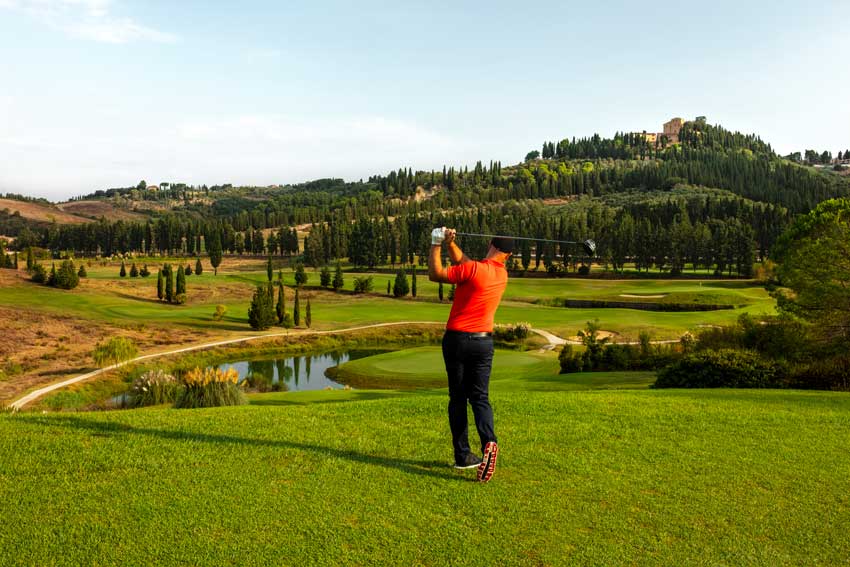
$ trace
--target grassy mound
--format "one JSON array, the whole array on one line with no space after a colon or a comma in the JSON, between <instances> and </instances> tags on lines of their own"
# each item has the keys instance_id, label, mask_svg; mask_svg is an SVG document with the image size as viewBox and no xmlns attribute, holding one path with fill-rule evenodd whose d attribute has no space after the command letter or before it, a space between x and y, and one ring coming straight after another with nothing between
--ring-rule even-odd
<instances>
[{"instance_id":1,"label":"grassy mound","mask_svg":"<svg viewBox=\"0 0 850 567\"><path fill-rule=\"evenodd\" d=\"M501 387L509 381L495 381L493 399L502 452L494 481L485 486L473 482L473 472L452 470L444 391L391 392L340 391L255 396L258 405L184 411L155 409L84 414L0 415L0 565L154 564L239 565L373 564L460 565L481 563L479 550L487 549L492 564L519 565L562 564L622 565L753 564L771 565L842 564L850 554L846 530L849 520L850 462L845 455L850 430L850 396L841 393L780 391L539 391L534 381L521 393Z\"/></svg>"}]
</instances>

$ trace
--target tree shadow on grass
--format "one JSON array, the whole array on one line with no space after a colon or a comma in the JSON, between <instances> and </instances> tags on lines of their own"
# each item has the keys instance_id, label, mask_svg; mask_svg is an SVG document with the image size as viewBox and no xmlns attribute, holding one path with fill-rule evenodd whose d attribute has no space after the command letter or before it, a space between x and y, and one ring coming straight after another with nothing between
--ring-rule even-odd
<instances>
[{"instance_id":1,"label":"tree shadow on grass","mask_svg":"<svg viewBox=\"0 0 850 567\"><path fill-rule=\"evenodd\" d=\"M304 451L323 457L345 459L356 463L392 469L408 474L437 478L445 480L469 482L470 478L449 472L447 463L430 460L394 459L376 455L365 454L350 450L285 440L246 438L229 435L136 427L121 423L99 421L77 417L63 417L39 416L31 421L40 425L71 428L89 432L92 436L105 437L116 435L142 435L169 440L239 445L249 447L266 447Z\"/></svg>"}]
</instances>

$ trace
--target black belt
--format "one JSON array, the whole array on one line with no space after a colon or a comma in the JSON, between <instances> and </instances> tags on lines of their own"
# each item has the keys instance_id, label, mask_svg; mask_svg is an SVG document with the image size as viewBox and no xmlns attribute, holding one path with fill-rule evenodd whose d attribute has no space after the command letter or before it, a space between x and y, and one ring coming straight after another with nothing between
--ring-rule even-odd
<instances>
[{"instance_id":1,"label":"black belt","mask_svg":"<svg viewBox=\"0 0 850 567\"><path fill-rule=\"evenodd\" d=\"M465 336L474 338L478 338L491 337L493 333L489 332L467 332L451 330L447 330L446 332Z\"/></svg>"}]
</instances>

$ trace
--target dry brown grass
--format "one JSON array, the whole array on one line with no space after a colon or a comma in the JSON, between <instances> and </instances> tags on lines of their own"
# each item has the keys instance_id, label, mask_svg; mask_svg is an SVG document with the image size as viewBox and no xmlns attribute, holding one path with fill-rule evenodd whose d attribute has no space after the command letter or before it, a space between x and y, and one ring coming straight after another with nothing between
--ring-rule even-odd
<instances>
[{"instance_id":1,"label":"dry brown grass","mask_svg":"<svg viewBox=\"0 0 850 567\"><path fill-rule=\"evenodd\" d=\"M58 204L57 207L65 212L81 216L97 219L103 217L111 221L123 220L128 221L134 221L145 220L150 217L143 214L122 209L107 201L94 200L92 201L76 201Z\"/></svg>"},{"instance_id":2,"label":"dry brown grass","mask_svg":"<svg viewBox=\"0 0 850 567\"><path fill-rule=\"evenodd\" d=\"M16 370L4 375L5 379L0 380L0 401L4 405L28 390L95 369L95 365L90 355L96 343L112 336L124 336L134 340L142 352L151 352L194 342L208 340L211 334L197 329L187 334L184 329L145 325L121 326L45 313L33 310L0 308L4 340L0 342L0 368Z\"/></svg>"},{"instance_id":3,"label":"dry brown grass","mask_svg":"<svg viewBox=\"0 0 850 567\"><path fill-rule=\"evenodd\" d=\"M12 213L19 212L22 217L42 222L51 222L55 220L58 223L78 224L82 223L91 222L91 219L78 216L54 207L38 203L29 202L0 198L0 210L7 209Z\"/></svg>"}]
</instances>

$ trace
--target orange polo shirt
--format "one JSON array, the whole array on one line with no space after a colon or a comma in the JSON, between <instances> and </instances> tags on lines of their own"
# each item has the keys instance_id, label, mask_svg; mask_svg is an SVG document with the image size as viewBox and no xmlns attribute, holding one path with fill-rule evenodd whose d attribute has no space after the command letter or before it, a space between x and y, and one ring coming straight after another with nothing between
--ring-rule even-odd
<instances>
[{"instance_id":1,"label":"orange polo shirt","mask_svg":"<svg viewBox=\"0 0 850 567\"><path fill-rule=\"evenodd\" d=\"M468 332L493 332L494 316L507 284L507 271L504 264L491 260L471 261L447 267L447 277L450 283L457 285L449 318L446 326L448 330Z\"/></svg>"}]
</instances>

